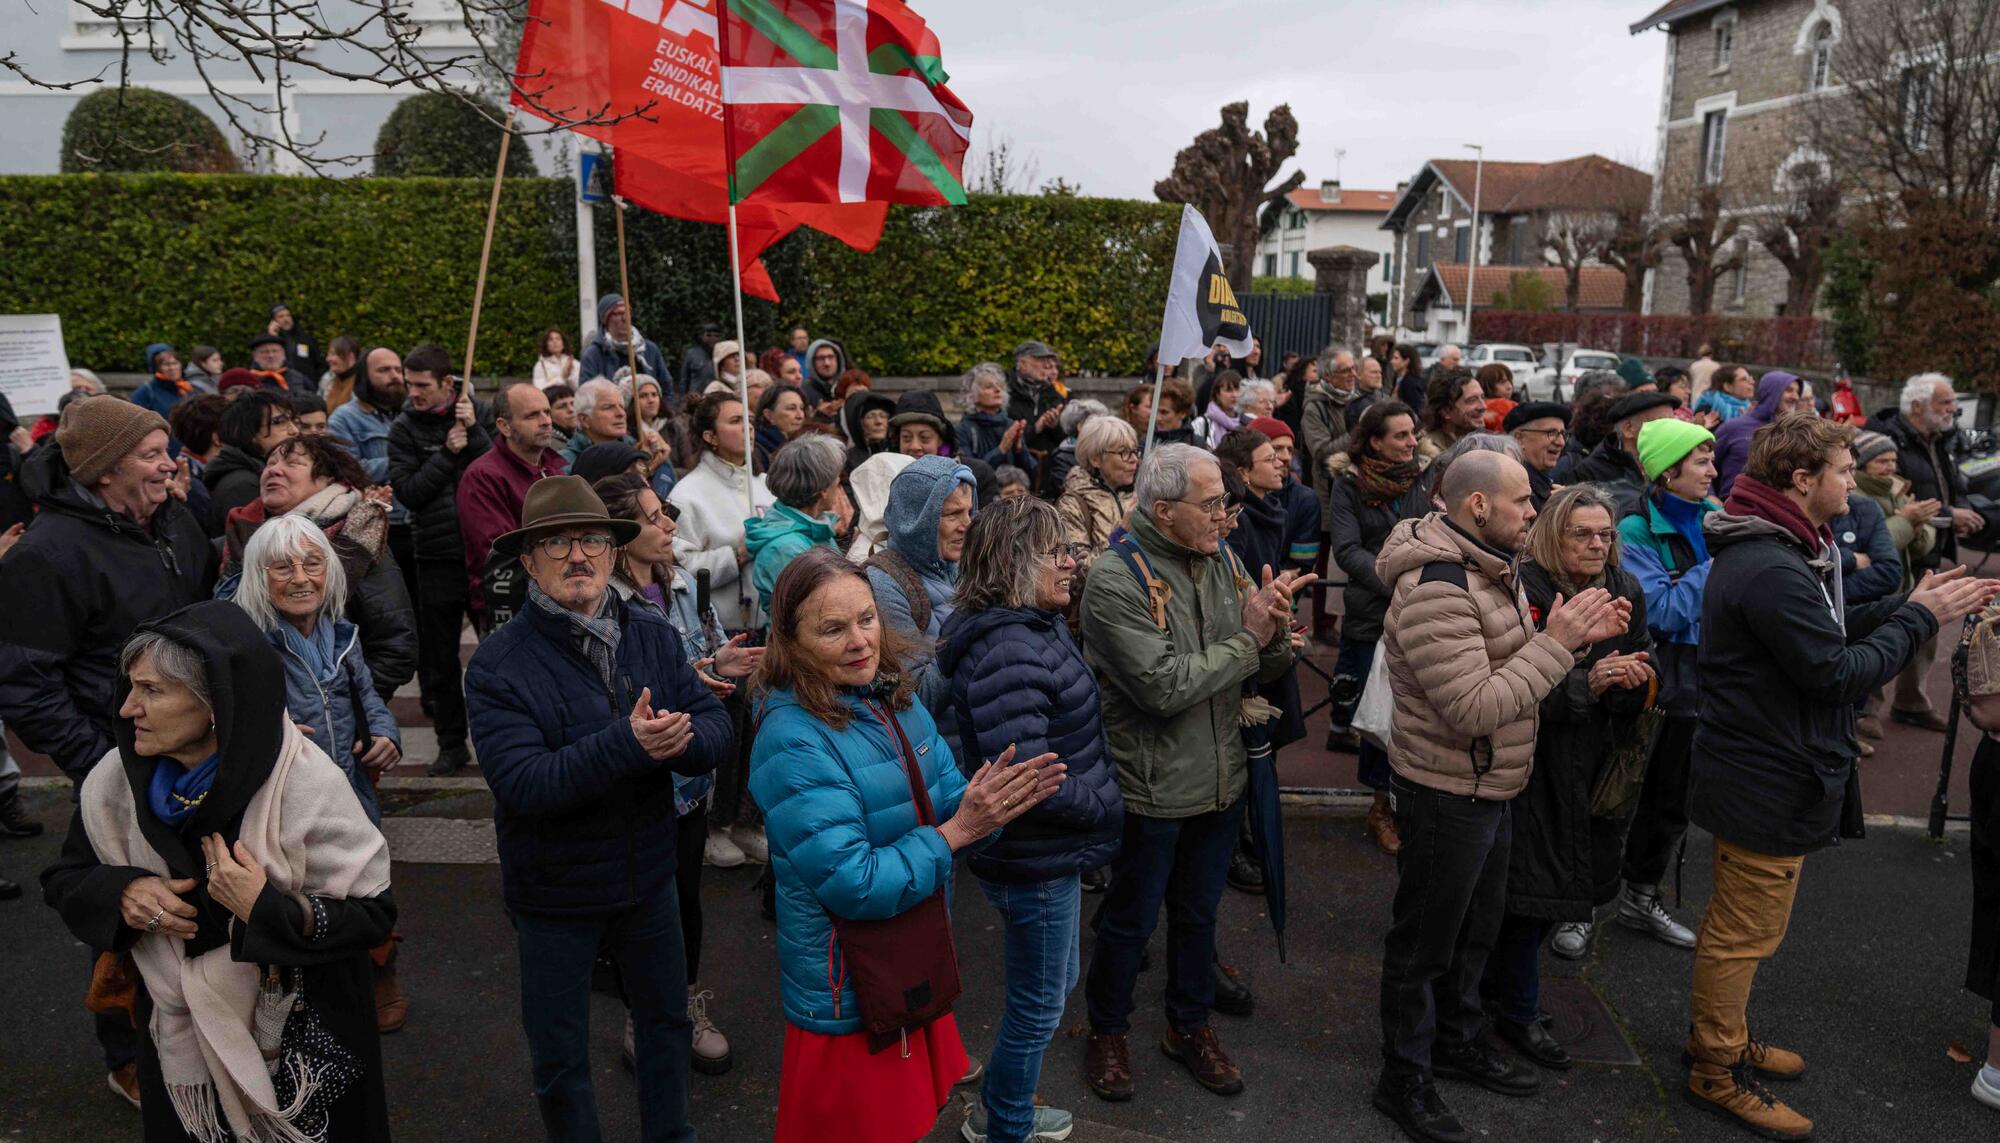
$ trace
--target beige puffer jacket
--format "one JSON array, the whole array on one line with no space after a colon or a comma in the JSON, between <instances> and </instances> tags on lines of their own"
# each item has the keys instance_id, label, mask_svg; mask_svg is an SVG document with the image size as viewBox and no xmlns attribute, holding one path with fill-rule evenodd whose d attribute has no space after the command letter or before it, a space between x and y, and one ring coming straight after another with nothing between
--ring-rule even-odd
<instances>
[{"instance_id":1,"label":"beige puffer jacket","mask_svg":"<svg viewBox=\"0 0 2000 1143\"><path fill-rule=\"evenodd\" d=\"M1394 591L1384 626L1385 656L1394 695L1391 760L1395 772L1408 781L1452 794L1495 800L1511 799L1524 788L1533 765L1539 705L1574 665L1571 653L1547 633L1536 633L1512 561L1434 514L1397 523L1380 550L1376 571Z\"/></svg>"},{"instance_id":2,"label":"beige puffer jacket","mask_svg":"<svg viewBox=\"0 0 2000 1143\"><path fill-rule=\"evenodd\" d=\"M1055 504L1064 527L1066 542L1085 546L1090 553L1083 562L1085 566L1108 547L1111 533L1121 524L1132 505L1131 493L1118 493L1110 489L1085 465L1079 463L1068 472L1060 497Z\"/></svg>"}]
</instances>

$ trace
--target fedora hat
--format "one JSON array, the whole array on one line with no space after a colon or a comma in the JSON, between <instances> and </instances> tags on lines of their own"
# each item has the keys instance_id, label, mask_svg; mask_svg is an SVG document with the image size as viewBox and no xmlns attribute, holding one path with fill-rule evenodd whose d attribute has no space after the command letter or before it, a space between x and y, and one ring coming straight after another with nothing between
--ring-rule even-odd
<instances>
[{"instance_id":1,"label":"fedora hat","mask_svg":"<svg viewBox=\"0 0 2000 1143\"><path fill-rule=\"evenodd\" d=\"M494 539L493 550L509 556L518 555L524 546L541 534L577 526L601 526L611 533L614 546L623 546L636 537L641 527L639 522L611 517L589 483L581 477L564 475L544 478L531 485L524 502L521 527Z\"/></svg>"}]
</instances>

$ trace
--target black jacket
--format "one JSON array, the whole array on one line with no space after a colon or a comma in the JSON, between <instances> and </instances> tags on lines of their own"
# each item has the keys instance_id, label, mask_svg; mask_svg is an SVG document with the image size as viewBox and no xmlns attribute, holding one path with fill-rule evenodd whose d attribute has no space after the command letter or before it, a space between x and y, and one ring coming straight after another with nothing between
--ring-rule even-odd
<instances>
[{"instance_id":1,"label":"black jacket","mask_svg":"<svg viewBox=\"0 0 2000 1143\"><path fill-rule=\"evenodd\" d=\"M152 535L122 515L91 505L78 491L57 447L32 451L27 462L48 492L40 500L41 512L0 564L0 599L9 600L8 621L0 625L0 717L30 749L47 755L76 782L112 747L112 719L117 708L117 656L136 626L208 597L214 585L216 556L205 532L184 505L171 497L154 512Z\"/></svg>"},{"instance_id":2,"label":"black jacket","mask_svg":"<svg viewBox=\"0 0 2000 1143\"><path fill-rule=\"evenodd\" d=\"M1897 675L1938 626L1929 612L1899 596L1844 610L1836 557L1812 555L1795 536L1762 518L1713 513L1704 525L1713 562L1705 590L1699 652L1699 720L1692 748L1691 819L1723 840L1772 857L1803 855L1833 843L1850 771L1857 753L1854 706Z\"/></svg>"},{"instance_id":3,"label":"black jacket","mask_svg":"<svg viewBox=\"0 0 2000 1143\"><path fill-rule=\"evenodd\" d=\"M1026 447L1038 454L1050 452L1060 444L1065 435L1059 424L1052 423L1046 430L1038 429L1037 422L1042 415L1051 409L1060 409L1068 400L1067 391L1058 383L1043 384L1022 377L1016 369L1007 372L1008 405L1005 414L1010 421L1024 420L1028 423L1024 434Z\"/></svg>"},{"instance_id":4,"label":"black jacket","mask_svg":"<svg viewBox=\"0 0 2000 1143\"><path fill-rule=\"evenodd\" d=\"M223 445L204 470L202 478L210 493L210 509L205 525L210 536L218 536L223 533L229 511L259 499L261 474L266 461L234 445Z\"/></svg>"},{"instance_id":5,"label":"black jacket","mask_svg":"<svg viewBox=\"0 0 2000 1143\"><path fill-rule=\"evenodd\" d=\"M1396 399L1409 406L1414 412L1421 414L1424 406L1427 389L1427 378L1425 374L1406 374L1393 381Z\"/></svg>"},{"instance_id":6,"label":"black jacket","mask_svg":"<svg viewBox=\"0 0 2000 1143\"><path fill-rule=\"evenodd\" d=\"M33 497L24 485L21 476L26 457L7 439L20 424L11 404L4 393L0 393L0 532L16 524L29 522L33 515Z\"/></svg>"},{"instance_id":7,"label":"black jacket","mask_svg":"<svg viewBox=\"0 0 2000 1143\"><path fill-rule=\"evenodd\" d=\"M1968 507L1969 484L1965 475L1954 462L1960 435L1958 430L1926 438L1894 407L1878 411L1864 428L1887 435L1897 445L1898 473L1910 482L1910 494L1913 500L1938 499L1947 513L1951 507ZM1958 538L1953 528L1938 528L1938 542L1915 564L1917 568L1934 569L1946 562L1956 562Z\"/></svg>"},{"instance_id":8,"label":"black jacket","mask_svg":"<svg viewBox=\"0 0 2000 1143\"><path fill-rule=\"evenodd\" d=\"M1512 802L1513 840L1507 886L1508 912L1549 921L1589 921L1594 908L1617 895L1620 877L1624 821L1590 816L1591 791L1619 730L1643 708L1648 688L1612 689L1593 697L1588 684L1589 669L1608 655L1650 651L1652 642L1646 623L1644 593L1630 574L1608 567L1604 587L1631 602L1631 621L1625 634L1592 645L1540 705L1534 765L1524 791ZM1522 562L1520 577L1537 629L1542 630L1558 589L1548 572L1532 562Z\"/></svg>"},{"instance_id":9,"label":"black jacket","mask_svg":"<svg viewBox=\"0 0 2000 1143\"><path fill-rule=\"evenodd\" d=\"M441 412L405 409L389 427L389 478L399 502L411 512L414 534L414 556L419 560L448 560L462 566L465 559L454 492L466 467L491 446L492 439L483 417L468 430L466 446L454 454L443 447L456 418L449 407Z\"/></svg>"},{"instance_id":10,"label":"black jacket","mask_svg":"<svg viewBox=\"0 0 2000 1143\"><path fill-rule=\"evenodd\" d=\"M1643 471L1635 458L1622 447L1622 443L1614 428L1588 454L1563 456L1549 477L1554 484L1598 483L1607 487L1618 499L1620 517L1638 510L1643 501L1647 485Z\"/></svg>"},{"instance_id":11,"label":"black jacket","mask_svg":"<svg viewBox=\"0 0 2000 1143\"><path fill-rule=\"evenodd\" d=\"M1424 514L1414 511L1414 489L1393 502L1371 501L1364 496L1351 472L1342 472L1330 485L1329 542L1332 562L1346 574L1348 582L1343 591L1342 640L1370 642L1380 638L1392 590L1376 574L1376 558L1393 525L1408 516Z\"/></svg>"}]
</instances>

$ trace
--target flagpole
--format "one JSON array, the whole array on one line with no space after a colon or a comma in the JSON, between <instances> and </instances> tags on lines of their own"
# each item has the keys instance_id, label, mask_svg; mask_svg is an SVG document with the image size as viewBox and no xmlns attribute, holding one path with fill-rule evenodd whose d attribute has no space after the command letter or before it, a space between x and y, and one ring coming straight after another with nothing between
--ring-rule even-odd
<instances>
[{"instance_id":1,"label":"flagpole","mask_svg":"<svg viewBox=\"0 0 2000 1143\"><path fill-rule=\"evenodd\" d=\"M510 109L505 123L494 176L477 275L463 374L468 393L472 389L474 357L492 244L509 146L513 132L514 112Z\"/></svg>"},{"instance_id":2,"label":"flagpole","mask_svg":"<svg viewBox=\"0 0 2000 1143\"><path fill-rule=\"evenodd\" d=\"M1158 413L1162 397L1165 372L1165 363L1156 355L1156 377L1154 383L1146 438L1143 450L1144 457L1149 457L1154 446Z\"/></svg>"},{"instance_id":3,"label":"flagpole","mask_svg":"<svg viewBox=\"0 0 2000 1143\"><path fill-rule=\"evenodd\" d=\"M614 194L613 199L616 224L620 277L620 287L628 315L628 389L636 395L639 375L636 365L636 349L639 338L636 328L635 309L630 291L626 249L625 200ZM638 440L637 426L630 426L634 431L634 437Z\"/></svg>"},{"instance_id":4,"label":"flagpole","mask_svg":"<svg viewBox=\"0 0 2000 1143\"><path fill-rule=\"evenodd\" d=\"M732 201L729 207L729 239L734 299L734 311L739 363L739 396L744 418L743 441L746 477L745 487L746 517L755 517L754 484L755 466L751 412L747 389L748 357L744 328L742 279L736 204Z\"/></svg>"}]
</instances>

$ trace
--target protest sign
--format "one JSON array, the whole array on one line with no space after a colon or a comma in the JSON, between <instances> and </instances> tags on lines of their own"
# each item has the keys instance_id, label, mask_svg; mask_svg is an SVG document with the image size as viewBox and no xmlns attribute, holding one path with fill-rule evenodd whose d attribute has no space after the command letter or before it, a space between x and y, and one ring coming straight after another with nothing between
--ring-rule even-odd
<instances>
[{"instance_id":1,"label":"protest sign","mask_svg":"<svg viewBox=\"0 0 2000 1143\"><path fill-rule=\"evenodd\" d=\"M60 316L55 314L0 315L0 394L10 401L17 416L55 412L58 401L69 391L69 366L64 345Z\"/></svg>"}]
</instances>

